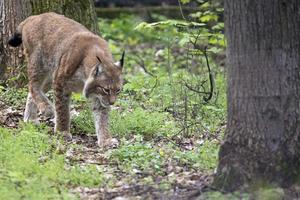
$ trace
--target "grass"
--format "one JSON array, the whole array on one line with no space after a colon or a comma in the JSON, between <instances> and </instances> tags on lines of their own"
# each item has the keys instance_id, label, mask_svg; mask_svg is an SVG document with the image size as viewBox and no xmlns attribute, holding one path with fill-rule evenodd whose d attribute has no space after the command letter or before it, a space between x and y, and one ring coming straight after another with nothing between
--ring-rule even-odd
<instances>
[{"instance_id":1,"label":"grass","mask_svg":"<svg viewBox=\"0 0 300 200\"><path fill-rule=\"evenodd\" d=\"M129 111L122 111L112 110L110 113L110 131L113 135L121 137L122 136L127 137L131 135L136 135L140 134L150 138L156 135L170 135L176 128L175 124L168 120L170 117L167 113L151 112L145 110L139 107L138 107L133 110ZM88 109L82 111L78 116L74 117L73 121L76 132L82 132L90 134L94 134L95 132L93 119L91 111Z\"/></svg>"},{"instance_id":2,"label":"grass","mask_svg":"<svg viewBox=\"0 0 300 200\"><path fill-rule=\"evenodd\" d=\"M68 192L68 187L81 185L86 186L98 186L103 183L102 172L91 166L87 166L83 168L75 165L66 170L65 155L57 152L57 145L59 139L49 135L47 127L42 126L36 127L30 124L24 124L17 130L9 130L4 128L0 128L0 183L0 199L73 199L76 197Z\"/></svg>"},{"instance_id":3,"label":"grass","mask_svg":"<svg viewBox=\"0 0 300 200\"><path fill-rule=\"evenodd\" d=\"M215 142L211 141L209 142L205 142L201 145L195 146L197 147L193 150L187 151L175 151L174 156L182 165L186 165L190 166L195 169L207 171L211 171L211 172L215 169L218 158L218 156L219 144Z\"/></svg>"},{"instance_id":4,"label":"grass","mask_svg":"<svg viewBox=\"0 0 300 200\"><path fill-rule=\"evenodd\" d=\"M163 163L164 163L163 157L160 153L160 152L155 149L154 150L153 144L149 143L145 143L137 142L136 143L123 145L123 146L118 149L113 151L110 156L111 161L116 161L124 170L130 172L138 170L140 171L150 173L148 174L158 173L162 172Z\"/></svg>"},{"instance_id":5,"label":"grass","mask_svg":"<svg viewBox=\"0 0 300 200\"><path fill-rule=\"evenodd\" d=\"M187 166L200 171L212 172L215 168L218 157L218 145L213 142L207 142L201 145L196 146L194 150L183 150L175 146L171 143L167 143L162 146L157 146L152 142L142 142L137 141L133 143L125 144L118 149L112 151L110 158L120 164L122 168L128 171L132 171L132 169L136 169L141 171L145 173L155 173L162 174L167 173L165 166L169 165L169 164L183 167Z\"/></svg>"},{"instance_id":6,"label":"grass","mask_svg":"<svg viewBox=\"0 0 300 200\"><path fill-rule=\"evenodd\" d=\"M0 199L77 199L76 194L70 193L70 188L74 188L79 186L86 187L100 187L108 181L104 171L115 171L115 166L129 176L134 177L136 173L146 174L150 175L140 181L153 184L153 178L170 173L168 166L180 166L184 168L188 166L201 171L210 171L214 169L217 161L217 157L218 145L211 143L206 143L198 146L194 149L189 151L180 149L171 143L162 143L158 145L153 141L144 141L144 135L136 135L133 142L125 138L121 139L122 143L119 148L107 152L109 163L115 163L111 166L106 164L105 169L96 165L83 165L66 163L66 153L59 150L59 145L63 144L59 138L50 134L49 128L43 125L37 126L30 124L22 124L19 129L12 129L0 128ZM168 188L176 179L167 179L159 183L160 188ZM116 176L110 178L112 187L119 178ZM123 180L125 182L132 183L133 179Z\"/></svg>"},{"instance_id":7,"label":"grass","mask_svg":"<svg viewBox=\"0 0 300 200\"><path fill-rule=\"evenodd\" d=\"M8 105L12 107L20 107L24 106L26 102L27 94L28 90L25 88L18 88L20 89L15 88L11 88L5 91L3 87L2 89L0 85L0 95L1 101Z\"/></svg>"}]
</instances>

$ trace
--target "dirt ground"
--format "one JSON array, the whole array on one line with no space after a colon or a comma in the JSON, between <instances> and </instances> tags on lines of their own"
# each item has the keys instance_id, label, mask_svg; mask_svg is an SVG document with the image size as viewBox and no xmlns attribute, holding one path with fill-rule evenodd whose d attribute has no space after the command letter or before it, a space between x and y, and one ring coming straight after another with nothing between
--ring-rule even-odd
<instances>
[{"instance_id":1,"label":"dirt ground","mask_svg":"<svg viewBox=\"0 0 300 200\"><path fill-rule=\"evenodd\" d=\"M168 173L163 176L154 177L154 184L146 184L140 180L150 175L136 172L134 176L125 173L118 169L118 165L109 161L105 153L98 148L96 144L96 136L82 134L78 134L73 136L72 140L64 148L62 152L66 154L66 164L70 166L75 163L82 165L89 164L98 165L105 169L107 167L108 171L105 173L107 177L111 176L117 179L117 183L112 187L104 185L103 187L91 188L82 187L70 188L71 193L79 194L81 199L85 200L108 199L122 200L133 199L174 199L178 200L189 199L197 199L201 193L209 189L209 186L212 181L212 175L199 172L200 171L179 167L174 167L168 171ZM0 126L10 128L17 128L23 117L23 108L12 108L7 106L2 102L0 100ZM176 176L176 182L171 185L168 189L163 189L156 186L164 180L164 176ZM53 126L53 122L49 121L45 121L48 125ZM125 184L127 179L131 179L131 184ZM81 148L74 148L72 147L80 144Z\"/></svg>"}]
</instances>

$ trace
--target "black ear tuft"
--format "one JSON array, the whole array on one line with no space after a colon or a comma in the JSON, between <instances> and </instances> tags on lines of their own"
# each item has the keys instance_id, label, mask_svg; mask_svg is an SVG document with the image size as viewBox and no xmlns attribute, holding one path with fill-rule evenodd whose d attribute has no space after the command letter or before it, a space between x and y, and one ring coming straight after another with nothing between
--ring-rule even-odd
<instances>
[{"instance_id":1,"label":"black ear tuft","mask_svg":"<svg viewBox=\"0 0 300 200\"><path fill-rule=\"evenodd\" d=\"M15 34L9 39L8 44L13 47L15 47L20 46L20 45L22 42L22 36L21 34L16 32L17 33L13 33Z\"/></svg>"},{"instance_id":2,"label":"black ear tuft","mask_svg":"<svg viewBox=\"0 0 300 200\"><path fill-rule=\"evenodd\" d=\"M125 51L123 51L122 56L120 60L120 67L122 68L124 64Z\"/></svg>"},{"instance_id":3,"label":"black ear tuft","mask_svg":"<svg viewBox=\"0 0 300 200\"><path fill-rule=\"evenodd\" d=\"M102 63L101 59L97 56L96 56L98 61L100 62L98 63Z\"/></svg>"}]
</instances>

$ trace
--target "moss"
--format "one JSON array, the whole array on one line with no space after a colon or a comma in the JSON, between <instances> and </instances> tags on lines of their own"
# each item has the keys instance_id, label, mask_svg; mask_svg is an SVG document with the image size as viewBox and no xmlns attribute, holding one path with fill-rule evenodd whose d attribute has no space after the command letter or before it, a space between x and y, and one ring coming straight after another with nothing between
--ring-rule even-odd
<instances>
[{"instance_id":1,"label":"moss","mask_svg":"<svg viewBox=\"0 0 300 200\"><path fill-rule=\"evenodd\" d=\"M281 188L261 188L253 193L253 199L266 200L280 200L284 198L284 190Z\"/></svg>"},{"instance_id":2,"label":"moss","mask_svg":"<svg viewBox=\"0 0 300 200\"><path fill-rule=\"evenodd\" d=\"M239 169L237 168L239 167L229 167L228 165L222 169L221 170L222 172L217 174L215 178L213 183L214 187L227 191L232 192L239 189L243 187L243 185L245 182L245 175L241 174Z\"/></svg>"}]
</instances>

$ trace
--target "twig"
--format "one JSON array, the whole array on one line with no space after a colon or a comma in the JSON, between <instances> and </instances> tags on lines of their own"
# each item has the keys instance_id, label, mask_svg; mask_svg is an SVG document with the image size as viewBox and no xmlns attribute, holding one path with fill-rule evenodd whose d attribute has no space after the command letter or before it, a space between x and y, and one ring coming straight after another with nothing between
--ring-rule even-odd
<instances>
[{"instance_id":1,"label":"twig","mask_svg":"<svg viewBox=\"0 0 300 200\"><path fill-rule=\"evenodd\" d=\"M201 34L201 30L200 27L196 36L194 34L193 36L195 39L194 43L191 38L190 40L189 41L194 47L194 48L198 49L196 48L197 42Z\"/></svg>"},{"instance_id":2,"label":"twig","mask_svg":"<svg viewBox=\"0 0 300 200\"><path fill-rule=\"evenodd\" d=\"M212 99L214 88L214 84L213 77L209 63L209 62L206 49L208 47L205 47L203 51L202 51L204 56L206 60L206 64L208 69L209 77L210 86L210 90L209 92L201 91L198 90L189 85L185 82L185 86L192 91L200 94L205 94L209 96L204 96L203 99L206 103L210 100ZM204 86L203 86L206 81L202 83L201 86L204 90Z\"/></svg>"},{"instance_id":3,"label":"twig","mask_svg":"<svg viewBox=\"0 0 300 200\"><path fill-rule=\"evenodd\" d=\"M158 136L155 138L162 139L163 139L167 141L180 148L182 147L180 146L182 145L178 144L170 138L166 136Z\"/></svg>"},{"instance_id":4,"label":"twig","mask_svg":"<svg viewBox=\"0 0 300 200\"><path fill-rule=\"evenodd\" d=\"M158 83L158 79L157 76L153 76L155 77L155 83L151 90L149 94L151 94L155 88L156 88Z\"/></svg>"},{"instance_id":5,"label":"twig","mask_svg":"<svg viewBox=\"0 0 300 200\"><path fill-rule=\"evenodd\" d=\"M137 63L144 71L146 73L153 77L157 77L155 75L148 71L148 70L145 65L144 61L139 55L135 55L135 57L138 59L134 59Z\"/></svg>"},{"instance_id":6,"label":"twig","mask_svg":"<svg viewBox=\"0 0 300 200\"><path fill-rule=\"evenodd\" d=\"M189 85L185 82L185 86L190 90L197 93L202 94L206 94L206 95L210 93L206 92L200 91L196 89Z\"/></svg>"},{"instance_id":7,"label":"twig","mask_svg":"<svg viewBox=\"0 0 300 200\"><path fill-rule=\"evenodd\" d=\"M187 127L187 129L193 126L198 124L199 123L196 122L192 123L188 125L180 130L175 134L174 135L173 137L178 135L181 134Z\"/></svg>"},{"instance_id":8,"label":"twig","mask_svg":"<svg viewBox=\"0 0 300 200\"><path fill-rule=\"evenodd\" d=\"M207 101L211 100L213 93L214 88L213 77L209 63L207 54L206 50L206 46L203 52L205 57L208 70L209 74L210 88L209 96L207 97L203 97L203 99L205 102L209 102Z\"/></svg>"},{"instance_id":9,"label":"twig","mask_svg":"<svg viewBox=\"0 0 300 200\"><path fill-rule=\"evenodd\" d=\"M189 20L186 20L186 19L183 12L182 6L180 0L178 0L178 2L181 14L183 19L187 21Z\"/></svg>"},{"instance_id":10,"label":"twig","mask_svg":"<svg viewBox=\"0 0 300 200\"><path fill-rule=\"evenodd\" d=\"M158 77L152 73L148 71L147 67L145 65L144 61L139 55L135 55L136 59L134 59L141 68L143 69L145 73L155 78L155 83L154 85L151 89L151 90L149 94L151 94L156 87L157 87L158 81Z\"/></svg>"}]
</instances>

